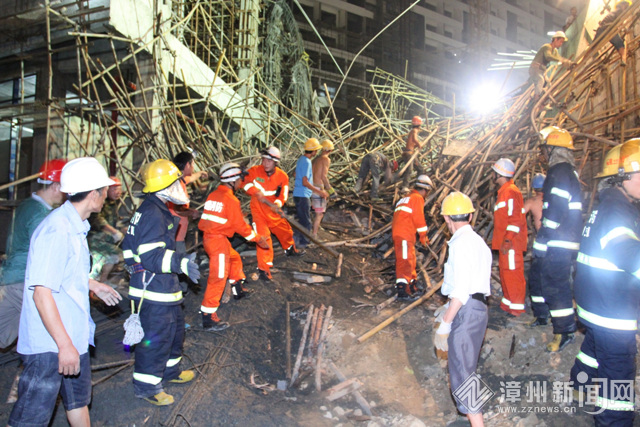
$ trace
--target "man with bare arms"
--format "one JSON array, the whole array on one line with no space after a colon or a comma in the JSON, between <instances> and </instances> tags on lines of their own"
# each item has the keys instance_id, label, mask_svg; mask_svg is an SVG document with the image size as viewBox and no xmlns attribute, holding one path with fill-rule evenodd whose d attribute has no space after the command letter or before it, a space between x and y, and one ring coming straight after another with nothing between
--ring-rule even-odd
<instances>
[{"instance_id":1,"label":"man with bare arms","mask_svg":"<svg viewBox=\"0 0 640 427\"><path fill-rule=\"evenodd\" d=\"M331 163L329 156L334 149L334 144L327 139L321 142L322 148L321 155L315 157L312 162L313 184L317 187L326 191L331 198L335 194L335 190L331 185L328 179L328 173ZM316 237L327 206L327 199L315 193L311 197L311 202L315 215L312 230L312 235Z\"/></svg>"}]
</instances>

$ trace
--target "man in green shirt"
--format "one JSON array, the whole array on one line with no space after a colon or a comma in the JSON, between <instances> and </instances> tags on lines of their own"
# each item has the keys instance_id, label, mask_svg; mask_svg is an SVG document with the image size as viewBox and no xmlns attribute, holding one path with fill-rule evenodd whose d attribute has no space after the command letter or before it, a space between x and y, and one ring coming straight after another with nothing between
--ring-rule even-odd
<instances>
[{"instance_id":1,"label":"man in green shirt","mask_svg":"<svg viewBox=\"0 0 640 427\"><path fill-rule=\"evenodd\" d=\"M9 230L7 241L7 259L0 274L0 348L8 348L17 338L22 301L26 266L31 236L36 228L55 206L61 204L65 198L65 194L60 191L60 174L67 160L55 159L44 163L40 169L38 181L40 188L27 199L22 202L16 210L14 219Z\"/></svg>"},{"instance_id":2,"label":"man in green shirt","mask_svg":"<svg viewBox=\"0 0 640 427\"><path fill-rule=\"evenodd\" d=\"M529 69L529 82L534 85L535 95L539 96L542 92L545 82L545 74L549 63L553 61L562 63L563 65L568 66L572 65L572 61L564 58L559 54L558 50L562 45L568 39L563 31L557 31L553 36L551 42L543 45L538 51L533 59Z\"/></svg>"}]
</instances>

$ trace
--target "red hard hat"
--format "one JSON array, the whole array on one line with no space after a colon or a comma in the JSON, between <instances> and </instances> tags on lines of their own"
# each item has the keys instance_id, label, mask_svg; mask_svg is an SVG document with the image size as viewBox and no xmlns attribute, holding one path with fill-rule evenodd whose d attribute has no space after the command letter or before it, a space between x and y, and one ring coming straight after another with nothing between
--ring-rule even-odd
<instances>
[{"instance_id":1,"label":"red hard hat","mask_svg":"<svg viewBox=\"0 0 640 427\"><path fill-rule=\"evenodd\" d=\"M53 159L44 163L40 168L39 173L38 182L42 184L49 184L53 182L60 182L61 174L63 168L68 161L65 159Z\"/></svg>"},{"instance_id":2,"label":"red hard hat","mask_svg":"<svg viewBox=\"0 0 640 427\"><path fill-rule=\"evenodd\" d=\"M114 181L114 184L111 184L110 187L118 186L122 186L122 182L121 181L118 177L114 176L110 176L109 178Z\"/></svg>"},{"instance_id":3,"label":"red hard hat","mask_svg":"<svg viewBox=\"0 0 640 427\"><path fill-rule=\"evenodd\" d=\"M398 167L398 162L395 160L393 160L392 166L392 170L393 172L397 171Z\"/></svg>"},{"instance_id":4,"label":"red hard hat","mask_svg":"<svg viewBox=\"0 0 640 427\"><path fill-rule=\"evenodd\" d=\"M412 125L415 126L421 126L423 123L422 119L418 116L414 116L412 119Z\"/></svg>"}]
</instances>

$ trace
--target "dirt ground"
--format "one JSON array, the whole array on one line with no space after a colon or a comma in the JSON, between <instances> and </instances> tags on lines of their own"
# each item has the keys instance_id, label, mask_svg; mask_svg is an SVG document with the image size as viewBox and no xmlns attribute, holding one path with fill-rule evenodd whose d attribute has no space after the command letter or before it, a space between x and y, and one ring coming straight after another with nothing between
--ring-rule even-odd
<instances>
[{"instance_id":1,"label":"dirt ground","mask_svg":"<svg viewBox=\"0 0 640 427\"><path fill-rule=\"evenodd\" d=\"M372 249L337 247L346 255L341 277L320 285L304 284L291 277L294 270L311 270L316 263L318 274L334 275L336 259L312 246L302 258L287 258L277 249L273 285L249 280L248 287L254 291L250 298L228 302L219 311L220 317L233 325L225 331L217 333L201 331L198 311L204 287L194 285L186 296L184 308L187 322L183 368L197 370L197 379L190 384L166 386L166 391L176 398L173 406L158 408L134 397L131 379L133 367L126 365L93 371L93 401L89 410L94 426L211 426L226 425L249 426L422 426L469 425L457 412L449 389L446 362L436 358L432 341L434 311L445 299L438 293L362 344L357 343L358 337L408 304L395 302L377 314L375 306L389 297L382 292L366 293L365 288L371 283L393 284L393 256L383 259L372 256ZM485 385L496 394L483 407L487 426L593 426L592 417L586 412L592 408L553 402L552 382L568 381L568 374L583 337L580 333L575 342L558 354L547 353L544 346L552 337L551 326L531 329L525 324L532 319L530 314L515 319L503 313L498 306L501 295L498 283L493 283L489 324L477 372ZM362 384L359 390L370 405L373 415L366 416L352 395L328 402L326 390L340 382L326 366L322 373L322 392L315 391L313 370L303 364L301 379L286 390L278 390L278 382L286 381L286 316L290 316L293 365L310 304L332 306L333 311L323 360L331 360L348 379L355 378ZM122 347L122 324L129 314L128 301L116 309L107 310L95 305L93 313L97 326L96 347L92 353L92 366L133 360L135 351ZM0 355L0 423L6 424L12 405L6 402L20 361L12 350ZM63 408L59 404L51 425L67 426ZM255 270L255 256L243 256L247 275ZM531 384L547 387L546 393L526 396ZM327 222L346 222L347 218L327 214ZM203 266L202 286L206 284L206 255L201 251ZM336 241L336 236L323 231L320 238ZM290 302L291 312L286 313L286 300ZM127 289L124 280L119 289Z\"/></svg>"}]
</instances>

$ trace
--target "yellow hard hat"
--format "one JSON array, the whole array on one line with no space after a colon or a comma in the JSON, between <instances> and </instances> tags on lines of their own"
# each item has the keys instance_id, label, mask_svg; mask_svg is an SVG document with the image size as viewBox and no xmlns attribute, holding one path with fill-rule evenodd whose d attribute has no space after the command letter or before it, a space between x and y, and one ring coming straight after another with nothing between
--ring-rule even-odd
<instances>
[{"instance_id":1,"label":"yellow hard hat","mask_svg":"<svg viewBox=\"0 0 640 427\"><path fill-rule=\"evenodd\" d=\"M164 159L158 159L145 167L142 172L142 176L146 186L141 190L145 193L153 193L167 188L182 176L181 172L171 161Z\"/></svg>"},{"instance_id":2,"label":"yellow hard hat","mask_svg":"<svg viewBox=\"0 0 640 427\"><path fill-rule=\"evenodd\" d=\"M554 126L550 126L540 131L541 136L544 140L544 144L551 146L554 146L566 148L573 150L574 148L573 140L569 132L564 129Z\"/></svg>"},{"instance_id":3,"label":"yellow hard hat","mask_svg":"<svg viewBox=\"0 0 640 427\"><path fill-rule=\"evenodd\" d=\"M629 6L633 5L631 0L620 0L616 2L615 5L616 8L622 4L627 4Z\"/></svg>"},{"instance_id":4,"label":"yellow hard hat","mask_svg":"<svg viewBox=\"0 0 640 427\"><path fill-rule=\"evenodd\" d=\"M334 150L334 145L332 141L328 139L326 139L322 141L321 145L323 149L328 151L330 150Z\"/></svg>"},{"instance_id":5,"label":"yellow hard hat","mask_svg":"<svg viewBox=\"0 0 640 427\"><path fill-rule=\"evenodd\" d=\"M598 179L609 177L617 175L618 173L619 164L621 147L623 145L618 145L607 152L604 158L601 172L594 177Z\"/></svg>"},{"instance_id":6,"label":"yellow hard hat","mask_svg":"<svg viewBox=\"0 0 640 427\"><path fill-rule=\"evenodd\" d=\"M453 216L454 215L462 215L475 212L472 201L469 197L464 194L460 192L452 192L444 199L442 204L441 215Z\"/></svg>"},{"instance_id":7,"label":"yellow hard hat","mask_svg":"<svg viewBox=\"0 0 640 427\"><path fill-rule=\"evenodd\" d=\"M620 150L619 167L623 169L625 173L633 173L640 172L640 138L635 138L629 140L620 146Z\"/></svg>"},{"instance_id":8,"label":"yellow hard hat","mask_svg":"<svg viewBox=\"0 0 640 427\"><path fill-rule=\"evenodd\" d=\"M309 138L305 143L304 147L305 151L316 151L322 148L322 147L316 138Z\"/></svg>"}]
</instances>

